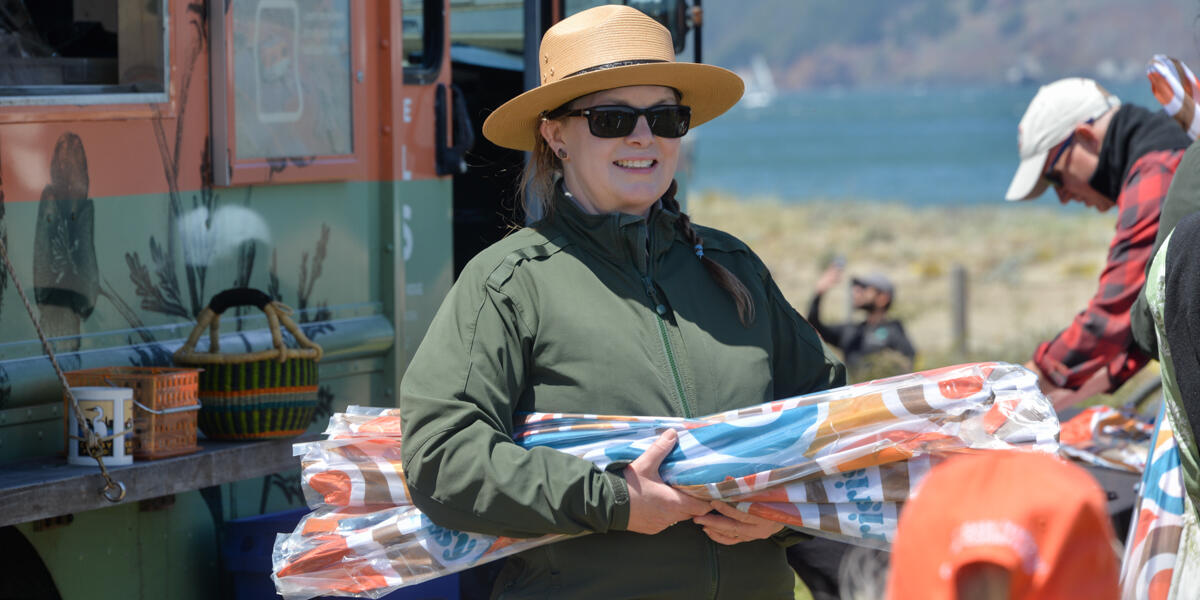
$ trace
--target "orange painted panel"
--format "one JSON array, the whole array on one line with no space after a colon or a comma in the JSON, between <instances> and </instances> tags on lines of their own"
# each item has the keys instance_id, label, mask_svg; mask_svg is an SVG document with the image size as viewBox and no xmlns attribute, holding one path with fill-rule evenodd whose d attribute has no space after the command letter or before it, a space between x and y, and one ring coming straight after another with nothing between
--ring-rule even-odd
<instances>
[{"instance_id":1,"label":"orange painted panel","mask_svg":"<svg viewBox=\"0 0 1200 600\"><path fill-rule=\"evenodd\" d=\"M0 178L6 203L38 201L53 178L56 146L72 136L81 141L87 168L89 198L198 190L211 167L208 152L210 121L209 49L203 15L183 2L169 2L170 54L169 101L160 104L132 105L0 106ZM423 86L403 84L400 0L381 2L354 3L356 9L365 10L361 44L365 77L361 109L354 117L361 120L362 164L352 179L378 180L435 179L435 97L438 83L450 85L449 34L445 35L442 61L437 80ZM288 180L277 175L271 182Z\"/></svg>"}]
</instances>

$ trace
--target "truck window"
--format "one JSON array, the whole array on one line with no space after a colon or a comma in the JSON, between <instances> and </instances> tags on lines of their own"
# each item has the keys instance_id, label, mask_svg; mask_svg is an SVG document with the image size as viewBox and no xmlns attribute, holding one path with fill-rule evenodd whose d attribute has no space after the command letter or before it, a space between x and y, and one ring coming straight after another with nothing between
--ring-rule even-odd
<instances>
[{"instance_id":1,"label":"truck window","mask_svg":"<svg viewBox=\"0 0 1200 600\"><path fill-rule=\"evenodd\" d=\"M402 4L404 77L405 84L422 84L431 82L436 79L441 61L444 36L444 6L442 0L404 0Z\"/></svg>"},{"instance_id":2,"label":"truck window","mask_svg":"<svg viewBox=\"0 0 1200 600\"><path fill-rule=\"evenodd\" d=\"M451 0L452 19L450 25L452 60L459 60L458 54L465 54L470 62L474 63L486 56L492 56L507 68L523 70L522 58L524 38L524 2L508 0Z\"/></svg>"},{"instance_id":3,"label":"truck window","mask_svg":"<svg viewBox=\"0 0 1200 600\"><path fill-rule=\"evenodd\" d=\"M0 3L0 105L57 104L92 104L165 102L167 75L166 0L17 0Z\"/></svg>"}]
</instances>

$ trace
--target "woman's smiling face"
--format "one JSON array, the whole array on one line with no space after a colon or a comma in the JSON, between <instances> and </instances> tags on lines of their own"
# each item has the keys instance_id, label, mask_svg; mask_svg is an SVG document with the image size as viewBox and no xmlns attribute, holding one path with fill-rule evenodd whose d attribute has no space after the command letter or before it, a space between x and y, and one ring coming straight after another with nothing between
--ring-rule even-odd
<instances>
[{"instance_id":1,"label":"woman's smiling face","mask_svg":"<svg viewBox=\"0 0 1200 600\"><path fill-rule=\"evenodd\" d=\"M644 116L638 118L635 128L629 135L619 138L599 138L590 133L587 119L583 117L570 117L544 121L541 126L541 132L553 151L565 150L566 158L562 160L565 187L586 211L597 213L620 212L645 215L653 204L667 191L675 175L681 138L665 138L653 135ZM660 86L631 86L600 91L577 99L571 103L572 110L604 105L623 105L639 108L679 103L676 93L672 88Z\"/></svg>"}]
</instances>

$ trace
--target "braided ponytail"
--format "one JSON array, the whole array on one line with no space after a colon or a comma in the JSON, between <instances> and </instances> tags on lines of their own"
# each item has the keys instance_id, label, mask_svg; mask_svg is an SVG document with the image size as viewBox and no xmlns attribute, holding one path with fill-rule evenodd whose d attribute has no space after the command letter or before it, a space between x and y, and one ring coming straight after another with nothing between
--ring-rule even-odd
<instances>
[{"instance_id":1,"label":"braided ponytail","mask_svg":"<svg viewBox=\"0 0 1200 600\"><path fill-rule=\"evenodd\" d=\"M676 186L673 181L671 187L663 198L663 207L679 214L679 218L676 222L676 227L684 237L696 250L697 256L713 280L730 295L736 305L740 322L747 328L755 319L755 310L753 301L748 290L738 277L717 262L705 256L703 252L703 241L699 234L692 228L689 216L682 211L679 203L674 194Z\"/></svg>"}]
</instances>

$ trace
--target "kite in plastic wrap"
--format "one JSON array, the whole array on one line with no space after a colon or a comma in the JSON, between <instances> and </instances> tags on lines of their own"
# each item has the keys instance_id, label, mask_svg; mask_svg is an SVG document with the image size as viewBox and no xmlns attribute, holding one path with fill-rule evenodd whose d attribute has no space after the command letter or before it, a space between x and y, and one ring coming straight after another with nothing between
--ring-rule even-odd
<instances>
[{"instance_id":1,"label":"kite in plastic wrap","mask_svg":"<svg viewBox=\"0 0 1200 600\"><path fill-rule=\"evenodd\" d=\"M1097 405L1086 408L1074 417L1061 424L1060 447L1062 453L1077 460L1094 465L1132 473L1143 473L1149 452L1154 426L1127 415L1109 406Z\"/></svg>"},{"instance_id":2,"label":"kite in plastic wrap","mask_svg":"<svg viewBox=\"0 0 1200 600\"><path fill-rule=\"evenodd\" d=\"M1189 68L1179 60L1162 54L1156 54L1152 58L1147 66L1147 75L1151 83L1152 91L1156 98L1163 106L1165 111L1179 123L1193 141L1200 132L1200 121L1197 117L1197 111L1200 106L1200 82Z\"/></svg>"},{"instance_id":3,"label":"kite in plastic wrap","mask_svg":"<svg viewBox=\"0 0 1200 600\"><path fill-rule=\"evenodd\" d=\"M894 535L900 506L931 466L951 453L1013 448L1056 453L1059 425L1051 404L1038 390L1036 376L1021 367L1005 363L977 363L922 372L834 389L699 418L651 417L532 413L521 415L514 437L525 448L545 446L590 460L599 467L639 457L665 429L676 429L680 439L659 470L664 481L699 499L726 501L740 509L803 531L865 545L888 547ZM295 453L302 456L302 479L312 512L301 520L293 533L278 535L273 555L273 576L278 592L290 600L333 594L377 598L391 591L565 538L564 534L517 540L438 527L409 502L401 463L399 410L352 407L331 417L327 440L295 445Z\"/></svg>"}]
</instances>

